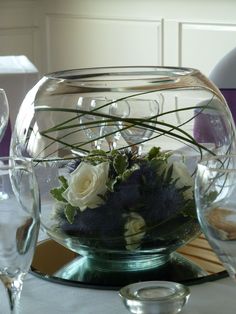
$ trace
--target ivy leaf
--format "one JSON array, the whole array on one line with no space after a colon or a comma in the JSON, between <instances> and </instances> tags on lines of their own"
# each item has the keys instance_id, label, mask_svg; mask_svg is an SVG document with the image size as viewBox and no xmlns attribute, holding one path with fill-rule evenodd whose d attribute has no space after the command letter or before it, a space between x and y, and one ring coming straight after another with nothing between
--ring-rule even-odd
<instances>
[{"instance_id":1,"label":"ivy leaf","mask_svg":"<svg viewBox=\"0 0 236 314\"><path fill-rule=\"evenodd\" d=\"M126 156L119 154L118 154L114 157L113 164L114 168L116 172L118 175L122 175L124 173L128 166L128 160Z\"/></svg>"},{"instance_id":2,"label":"ivy leaf","mask_svg":"<svg viewBox=\"0 0 236 314\"><path fill-rule=\"evenodd\" d=\"M107 155L105 151L100 149L95 149L91 151L89 155L92 156L102 156L107 157Z\"/></svg>"},{"instance_id":3,"label":"ivy leaf","mask_svg":"<svg viewBox=\"0 0 236 314\"><path fill-rule=\"evenodd\" d=\"M64 187L61 187L52 189L51 190L50 192L54 199L56 199L56 200L61 202L65 202L67 201L63 198L62 194L65 190L65 188Z\"/></svg>"},{"instance_id":4,"label":"ivy leaf","mask_svg":"<svg viewBox=\"0 0 236 314\"><path fill-rule=\"evenodd\" d=\"M116 149L112 149L110 152L110 156L113 158L117 155L121 153L117 150Z\"/></svg>"},{"instance_id":5,"label":"ivy leaf","mask_svg":"<svg viewBox=\"0 0 236 314\"><path fill-rule=\"evenodd\" d=\"M160 148L158 147L159 148L155 147L152 147L148 153L148 160L151 160L157 157L160 153Z\"/></svg>"},{"instance_id":6,"label":"ivy leaf","mask_svg":"<svg viewBox=\"0 0 236 314\"><path fill-rule=\"evenodd\" d=\"M68 183L65 177L61 176L58 177L60 178L58 178L61 183L63 188L66 190L68 187Z\"/></svg>"},{"instance_id":7,"label":"ivy leaf","mask_svg":"<svg viewBox=\"0 0 236 314\"><path fill-rule=\"evenodd\" d=\"M208 192L210 193L203 196L204 202L205 203L210 205L210 204L214 202L218 195L218 192L216 191L210 191L212 192Z\"/></svg>"},{"instance_id":8,"label":"ivy leaf","mask_svg":"<svg viewBox=\"0 0 236 314\"><path fill-rule=\"evenodd\" d=\"M122 180L125 181L127 180L134 171L130 169L128 169L124 171L122 175Z\"/></svg>"},{"instance_id":9,"label":"ivy leaf","mask_svg":"<svg viewBox=\"0 0 236 314\"><path fill-rule=\"evenodd\" d=\"M106 152L102 150L98 149L93 149L95 150L92 150L89 154L84 160L85 160L90 163L90 164L95 165L99 164L103 162L106 162L108 159Z\"/></svg>"},{"instance_id":10,"label":"ivy leaf","mask_svg":"<svg viewBox=\"0 0 236 314\"><path fill-rule=\"evenodd\" d=\"M77 209L77 208L72 206L71 204L68 204L65 206L64 213L66 217L66 218L70 224L73 224L75 215L76 215Z\"/></svg>"},{"instance_id":11,"label":"ivy leaf","mask_svg":"<svg viewBox=\"0 0 236 314\"><path fill-rule=\"evenodd\" d=\"M208 198L209 202L213 202L217 197L218 196L218 192L217 191L213 191L209 193Z\"/></svg>"},{"instance_id":12,"label":"ivy leaf","mask_svg":"<svg viewBox=\"0 0 236 314\"><path fill-rule=\"evenodd\" d=\"M187 199L184 209L180 212L182 213L184 217L189 217L193 219L197 219L197 212L196 212L194 199L189 199L188 201Z\"/></svg>"},{"instance_id":13,"label":"ivy leaf","mask_svg":"<svg viewBox=\"0 0 236 314\"><path fill-rule=\"evenodd\" d=\"M61 176L58 177L60 178L58 178L61 184L61 186L50 190L50 192L54 199L56 199L58 201L62 202L66 202L66 201L62 195L62 194L68 187L68 183L65 177Z\"/></svg>"},{"instance_id":14,"label":"ivy leaf","mask_svg":"<svg viewBox=\"0 0 236 314\"><path fill-rule=\"evenodd\" d=\"M107 187L110 192L114 192L114 187L118 180L117 178L113 178L115 179L110 179L106 184Z\"/></svg>"}]
</instances>

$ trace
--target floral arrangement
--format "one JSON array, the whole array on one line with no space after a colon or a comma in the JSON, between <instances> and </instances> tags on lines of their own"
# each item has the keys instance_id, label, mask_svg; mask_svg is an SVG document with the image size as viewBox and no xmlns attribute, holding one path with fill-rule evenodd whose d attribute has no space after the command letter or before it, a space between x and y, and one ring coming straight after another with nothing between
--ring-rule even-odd
<instances>
[{"instance_id":1,"label":"floral arrangement","mask_svg":"<svg viewBox=\"0 0 236 314\"><path fill-rule=\"evenodd\" d=\"M79 157L68 163L68 177L60 176L59 180L61 185L51 190L51 194L55 200L54 217L58 223L57 228L69 235L79 237L82 244L112 248L124 249L130 251L142 248L151 248L154 240L160 244L164 233L167 238L169 233L179 228L180 222L191 217L196 220L196 215L193 194L193 180L183 162L172 160L170 152L162 152L160 148L153 147L145 156L141 156L129 150L114 150L107 152L100 150L94 150L84 157Z\"/></svg>"}]
</instances>

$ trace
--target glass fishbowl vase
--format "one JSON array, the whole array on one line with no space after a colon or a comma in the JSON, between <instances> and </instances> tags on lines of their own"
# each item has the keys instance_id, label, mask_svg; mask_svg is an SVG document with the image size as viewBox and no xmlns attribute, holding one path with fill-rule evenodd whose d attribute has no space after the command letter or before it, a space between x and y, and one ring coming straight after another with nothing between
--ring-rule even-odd
<instances>
[{"instance_id":1,"label":"glass fishbowl vase","mask_svg":"<svg viewBox=\"0 0 236 314\"><path fill-rule=\"evenodd\" d=\"M27 95L22 104L17 118L11 145L11 154L19 156L27 156L33 159L40 189L42 206L41 213L42 227L49 237L80 255L73 262L60 271L60 276L90 284L113 285L122 285L136 281L156 279L173 280L182 280L182 275L191 277L193 272L201 273L201 269L181 257L175 251L199 235L200 229L197 218L194 197L194 179L197 164L204 156L231 153L235 152L235 126L229 109L222 95L213 83L197 70L188 68L154 67L116 67L69 70L45 75Z\"/></svg>"}]
</instances>

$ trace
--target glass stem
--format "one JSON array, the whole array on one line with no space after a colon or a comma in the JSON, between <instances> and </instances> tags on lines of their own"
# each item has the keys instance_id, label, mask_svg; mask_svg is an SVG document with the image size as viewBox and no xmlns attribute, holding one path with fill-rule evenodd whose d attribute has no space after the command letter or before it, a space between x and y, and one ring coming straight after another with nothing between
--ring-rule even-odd
<instances>
[{"instance_id":1,"label":"glass stem","mask_svg":"<svg viewBox=\"0 0 236 314\"><path fill-rule=\"evenodd\" d=\"M131 152L134 154L139 154L137 155L141 154L142 150L142 146L138 145L128 142L127 142L129 145L131 149Z\"/></svg>"},{"instance_id":2,"label":"glass stem","mask_svg":"<svg viewBox=\"0 0 236 314\"><path fill-rule=\"evenodd\" d=\"M93 144L92 142L92 149L95 149L96 151L96 149L100 150L101 149L101 145L102 141L100 140L95 140Z\"/></svg>"},{"instance_id":3,"label":"glass stem","mask_svg":"<svg viewBox=\"0 0 236 314\"><path fill-rule=\"evenodd\" d=\"M3 277L1 277L2 283L3 282L7 292L9 303L10 309L10 313L13 314L18 314L19 312L19 302L22 289L23 283L22 279L18 277L17 278L13 278L5 276Z\"/></svg>"},{"instance_id":4,"label":"glass stem","mask_svg":"<svg viewBox=\"0 0 236 314\"><path fill-rule=\"evenodd\" d=\"M143 144L139 144L138 147L138 155L141 156L143 152Z\"/></svg>"},{"instance_id":5,"label":"glass stem","mask_svg":"<svg viewBox=\"0 0 236 314\"><path fill-rule=\"evenodd\" d=\"M116 141L112 141L108 140L108 142L107 140L109 148L110 152L111 150L115 150L117 146Z\"/></svg>"}]
</instances>

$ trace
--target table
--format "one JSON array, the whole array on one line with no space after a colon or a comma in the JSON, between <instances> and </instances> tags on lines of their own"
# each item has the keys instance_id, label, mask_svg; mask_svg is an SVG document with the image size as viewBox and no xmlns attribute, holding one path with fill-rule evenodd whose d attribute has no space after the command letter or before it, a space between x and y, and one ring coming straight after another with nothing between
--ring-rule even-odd
<instances>
[{"instance_id":1,"label":"table","mask_svg":"<svg viewBox=\"0 0 236 314\"><path fill-rule=\"evenodd\" d=\"M27 93L36 83L40 77L38 70L26 56L21 55L17 56L0 56L0 88L3 88L5 90L8 100L9 106L10 120L10 124L1 143L0 148L0 155L8 155L9 146L11 134L11 129L14 125L20 106L24 98Z\"/></svg>"},{"instance_id":2,"label":"table","mask_svg":"<svg viewBox=\"0 0 236 314\"><path fill-rule=\"evenodd\" d=\"M24 282L21 300L21 314L128 314L129 312L124 306L118 295L118 291L110 290L104 290L75 287L54 283L35 276L29 272ZM236 282L227 277L219 280L196 285L190 286L191 294L188 304L184 308L181 314L234 314L236 309ZM3 286L0 290L0 314L8 314L8 309L7 298L4 299L2 296L5 292ZM49 238L44 232L40 231L38 242Z\"/></svg>"},{"instance_id":3,"label":"table","mask_svg":"<svg viewBox=\"0 0 236 314\"><path fill-rule=\"evenodd\" d=\"M71 287L53 283L35 277L29 274L25 280L22 295L21 304L22 314L77 314L127 314L129 313L123 305L118 295L118 291L110 291ZM230 278L226 278L217 281L193 286L191 287L191 295L188 303L180 314L231 314L235 313L236 305L236 285ZM7 308L1 306L0 311L1 314L7 314ZM1 296L1 304L3 299Z\"/></svg>"},{"instance_id":4,"label":"table","mask_svg":"<svg viewBox=\"0 0 236 314\"><path fill-rule=\"evenodd\" d=\"M25 280L22 293L21 304L21 314L28 314L86 314L127 314L129 313L121 302L117 291L101 290L73 287L52 283L34 276L33 274L28 274ZM217 281L191 286L191 295L188 303L180 314L231 314L235 313L236 305L236 284L230 278L226 278ZM1 301L0 314L7 314L7 304L2 304L4 300L1 296ZM1 295L6 292L0 290Z\"/></svg>"},{"instance_id":5,"label":"table","mask_svg":"<svg viewBox=\"0 0 236 314\"><path fill-rule=\"evenodd\" d=\"M26 277L24 282L20 306L21 310L20 314L128 314L129 312L124 306L118 295L118 291L112 290L105 290L75 287L55 283L38 277L30 272ZM190 286L191 294L188 304L184 308L181 314L234 314L236 309L236 283L228 277L226 278L201 284ZM0 314L8 314L8 309L7 298L3 298L3 294L7 293L0 284ZM49 237L40 229L38 241L41 242Z\"/></svg>"}]
</instances>

